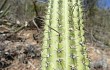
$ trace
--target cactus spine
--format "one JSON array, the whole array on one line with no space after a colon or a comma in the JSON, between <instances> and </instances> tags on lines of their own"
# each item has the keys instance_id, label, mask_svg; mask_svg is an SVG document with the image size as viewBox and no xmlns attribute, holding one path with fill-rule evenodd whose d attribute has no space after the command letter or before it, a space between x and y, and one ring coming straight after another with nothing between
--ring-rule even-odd
<instances>
[{"instance_id":1,"label":"cactus spine","mask_svg":"<svg viewBox=\"0 0 110 70\"><path fill-rule=\"evenodd\" d=\"M46 22L44 29L45 29L44 34L42 49L41 56L42 54L42 61L41 65L42 65L41 69L44 70L89 70L88 64L89 66L89 60L88 62L87 56L86 49L84 45L84 36L83 26L84 28L83 21L83 11L82 4L81 4L83 0L49 0L48 7L47 16L46 14L45 24Z\"/></svg>"}]
</instances>

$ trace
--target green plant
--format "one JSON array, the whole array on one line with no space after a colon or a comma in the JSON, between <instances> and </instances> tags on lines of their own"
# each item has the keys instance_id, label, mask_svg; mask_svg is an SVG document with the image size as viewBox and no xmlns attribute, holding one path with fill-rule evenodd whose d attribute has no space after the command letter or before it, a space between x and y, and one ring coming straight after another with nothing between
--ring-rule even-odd
<instances>
[{"instance_id":1,"label":"green plant","mask_svg":"<svg viewBox=\"0 0 110 70\"><path fill-rule=\"evenodd\" d=\"M6 5L8 6L6 8L5 6L8 0L3 0L2 4L0 6L0 18L4 17L8 12L8 11L10 7L10 5Z\"/></svg>"},{"instance_id":2,"label":"green plant","mask_svg":"<svg viewBox=\"0 0 110 70\"><path fill-rule=\"evenodd\" d=\"M41 65L42 65L41 69L44 70L89 70L89 66L88 68L89 62L87 57L86 48L84 44L84 39L85 41L83 34L84 36L83 25L83 14L82 1L84 0L49 0L48 7L47 15L46 16L45 25L44 30L45 28L44 35L42 49L41 56L42 54L42 61Z\"/></svg>"}]
</instances>

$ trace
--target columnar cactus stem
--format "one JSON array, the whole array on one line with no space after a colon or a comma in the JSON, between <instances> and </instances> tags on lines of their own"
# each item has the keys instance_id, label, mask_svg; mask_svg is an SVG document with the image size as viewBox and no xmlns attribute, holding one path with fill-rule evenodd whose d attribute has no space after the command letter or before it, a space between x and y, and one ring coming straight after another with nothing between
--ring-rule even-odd
<instances>
[{"instance_id":1,"label":"columnar cactus stem","mask_svg":"<svg viewBox=\"0 0 110 70\"><path fill-rule=\"evenodd\" d=\"M58 23L58 0L52 0L52 4L51 2L52 6L53 4L51 12L50 15L51 13L51 19L50 17L51 21L50 19L50 25L47 25L52 28L53 28L54 30L53 30L51 30L50 35L51 39L50 37L50 43L51 41L50 46L49 44L47 51L48 49L48 53L49 57L47 59L48 66L47 69L50 70L55 70L57 67L57 61L56 63L57 59L57 51L56 51L58 44L58 32L57 34L58 28L57 29ZM55 29L56 31L55 31L54 31Z\"/></svg>"},{"instance_id":2,"label":"columnar cactus stem","mask_svg":"<svg viewBox=\"0 0 110 70\"><path fill-rule=\"evenodd\" d=\"M68 17L69 11L67 10L69 10L68 6L69 8L68 4L68 0L65 0L61 2L61 9L60 7L61 11L59 18L61 18L60 22L62 27L61 26L62 30L61 34L62 38L62 43L61 41L62 45L60 48L62 48L62 54L61 52L62 57L59 57L58 61L59 59L61 63L60 66L61 66L61 65L62 63L62 70L64 69L67 70L69 69L69 51L70 53L69 48L70 50L69 45L69 15ZM59 66L60 70L61 70L61 67L60 67ZM59 53L58 52L58 54L59 54ZM65 60L66 60L66 61L65 62Z\"/></svg>"},{"instance_id":3,"label":"columnar cactus stem","mask_svg":"<svg viewBox=\"0 0 110 70\"><path fill-rule=\"evenodd\" d=\"M48 70L46 69L47 67L47 57L49 56L46 56L50 54L47 54L47 49L48 49L47 45L48 47L50 43L49 42L50 38L49 40L49 33L50 31L48 26L46 25L50 25L50 15L52 6L51 5L51 0L49 0L48 7L48 9L45 22L46 24L44 28L45 29L44 34L45 34L43 40L43 42L42 53L41 52L42 58L41 57L42 63L41 64L42 68L40 69L44 70Z\"/></svg>"},{"instance_id":4,"label":"columnar cactus stem","mask_svg":"<svg viewBox=\"0 0 110 70\"><path fill-rule=\"evenodd\" d=\"M80 34L80 45L82 46L82 50L81 51L83 56L82 61L84 66L84 70L89 70L89 67L86 65L89 65L89 62L86 51L86 48L84 44L85 40L84 36L84 32L83 27L84 29L84 23L83 25L84 21L83 18L84 20L84 12L83 14L84 10L83 7L84 5L80 4L84 2L80 0L78 1L79 9L79 16L80 20L79 23L80 27L79 25L80 31L79 30Z\"/></svg>"},{"instance_id":5,"label":"columnar cactus stem","mask_svg":"<svg viewBox=\"0 0 110 70\"><path fill-rule=\"evenodd\" d=\"M80 26L79 23L80 25L80 20L83 18L80 18L79 8L80 4L78 4L78 1L81 2L78 0L72 0L72 4L75 5L76 5L74 9L73 13L72 17L73 15L72 19L73 17L74 29L74 37L75 41L74 39L75 43L76 44L74 44L76 48L76 54L77 52L76 56L77 62L77 66L76 66L78 70L83 70L83 64L82 60L83 56L81 51L83 47L80 45L80 38L81 40L80 34L80 30L79 32L80 28L79 30Z\"/></svg>"},{"instance_id":6,"label":"columnar cactus stem","mask_svg":"<svg viewBox=\"0 0 110 70\"><path fill-rule=\"evenodd\" d=\"M44 34L43 44L42 49L42 70L89 70L88 64L89 62L87 58L86 47L85 49L84 40L84 33L83 26L84 28L83 21L83 14L82 1L80 0L49 0L48 7L48 11L46 17L45 24L46 22L44 29L45 29Z\"/></svg>"}]
</instances>

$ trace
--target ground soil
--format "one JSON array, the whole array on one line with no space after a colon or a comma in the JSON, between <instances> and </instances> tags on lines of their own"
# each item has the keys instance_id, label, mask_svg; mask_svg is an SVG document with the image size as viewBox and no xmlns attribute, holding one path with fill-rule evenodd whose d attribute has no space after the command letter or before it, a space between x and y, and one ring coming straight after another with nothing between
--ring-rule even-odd
<instances>
[{"instance_id":1,"label":"ground soil","mask_svg":"<svg viewBox=\"0 0 110 70\"><path fill-rule=\"evenodd\" d=\"M2 28L0 36L0 70L39 70L40 68L40 57L41 57L40 53L41 49L40 42L41 42L39 34L36 29L24 29L15 34L16 33L11 33L7 31L8 30Z\"/></svg>"}]
</instances>

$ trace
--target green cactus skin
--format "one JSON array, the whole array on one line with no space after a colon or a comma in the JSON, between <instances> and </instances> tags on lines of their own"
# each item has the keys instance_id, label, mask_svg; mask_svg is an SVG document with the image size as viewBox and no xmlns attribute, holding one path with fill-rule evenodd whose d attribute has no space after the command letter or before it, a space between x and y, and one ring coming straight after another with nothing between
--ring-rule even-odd
<instances>
[{"instance_id":1,"label":"green cactus skin","mask_svg":"<svg viewBox=\"0 0 110 70\"><path fill-rule=\"evenodd\" d=\"M87 57L86 48L84 44L85 39L84 38L84 33L83 26L84 28L83 21L83 10L82 6L84 6L81 4L83 0L49 0L48 7L48 9L45 21L45 25L44 30L45 28L44 35L42 49L41 55L42 55L41 69L44 70L89 70L89 62Z\"/></svg>"}]
</instances>

